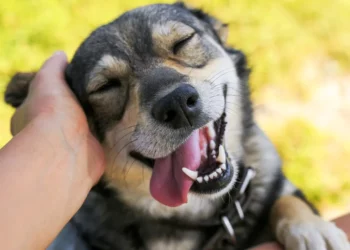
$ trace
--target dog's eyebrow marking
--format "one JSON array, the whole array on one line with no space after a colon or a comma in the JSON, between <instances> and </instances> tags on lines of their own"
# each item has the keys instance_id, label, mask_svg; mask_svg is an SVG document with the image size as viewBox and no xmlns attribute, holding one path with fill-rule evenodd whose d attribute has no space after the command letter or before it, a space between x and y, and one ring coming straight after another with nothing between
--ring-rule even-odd
<instances>
[{"instance_id":1,"label":"dog's eyebrow marking","mask_svg":"<svg viewBox=\"0 0 350 250\"><path fill-rule=\"evenodd\" d=\"M89 78L89 82L87 86L87 92L90 93L97 89L107 81L108 79L113 78L121 78L125 76L130 73L130 68L127 62L121 59L120 59L108 54L104 55L103 55L91 72Z\"/></svg>"},{"instance_id":2,"label":"dog's eyebrow marking","mask_svg":"<svg viewBox=\"0 0 350 250\"><path fill-rule=\"evenodd\" d=\"M183 23L175 21L169 21L167 22L158 23L153 25L152 26L152 38L154 45L154 49L157 51L162 51L160 52L168 51L174 43L184 37L188 36L196 31L191 27Z\"/></svg>"},{"instance_id":3,"label":"dog's eyebrow marking","mask_svg":"<svg viewBox=\"0 0 350 250\"><path fill-rule=\"evenodd\" d=\"M175 21L167 21L169 22L153 24L152 29L152 36L166 36L164 37L173 36L185 36L186 34L193 33L195 30L189 26L183 23Z\"/></svg>"}]
</instances>

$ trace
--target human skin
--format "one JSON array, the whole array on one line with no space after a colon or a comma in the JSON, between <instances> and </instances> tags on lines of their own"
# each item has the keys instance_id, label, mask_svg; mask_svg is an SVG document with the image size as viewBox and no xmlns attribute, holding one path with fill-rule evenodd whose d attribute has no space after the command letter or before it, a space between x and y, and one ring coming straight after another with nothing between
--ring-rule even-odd
<instances>
[{"instance_id":1,"label":"human skin","mask_svg":"<svg viewBox=\"0 0 350 250\"><path fill-rule=\"evenodd\" d=\"M345 215L334 220L332 221L347 234L349 240L350 238L350 213L346 215ZM258 247L251 248L250 250L283 250L283 247L279 244L274 242L270 242L270 243L263 244L258 246Z\"/></svg>"},{"instance_id":2,"label":"human skin","mask_svg":"<svg viewBox=\"0 0 350 250\"><path fill-rule=\"evenodd\" d=\"M65 82L63 73L67 63L67 58L63 52L58 52L46 61L31 83L28 96L25 101L16 111L11 121L11 131L14 136L11 141L0 150L0 235L1 249L15 250L19 249L38 250L45 249L81 206L91 188L102 175L104 168L104 157L102 148L90 132L84 113L77 101Z\"/></svg>"}]
</instances>

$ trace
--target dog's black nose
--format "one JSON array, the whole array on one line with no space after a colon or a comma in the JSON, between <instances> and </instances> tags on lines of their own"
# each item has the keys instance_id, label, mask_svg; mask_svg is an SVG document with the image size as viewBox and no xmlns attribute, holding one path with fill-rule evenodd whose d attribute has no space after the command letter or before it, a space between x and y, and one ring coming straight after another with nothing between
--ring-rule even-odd
<instances>
[{"instance_id":1,"label":"dog's black nose","mask_svg":"<svg viewBox=\"0 0 350 250\"><path fill-rule=\"evenodd\" d=\"M195 88L188 84L184 84L176 89L172 92L161 99L156 103L152 109L152 114L154 118L158 121L163 123L175 129L191 126L194 124L196 117L200 116L201 107L201 103L199 99L199 95Z\"/></svg>"}]
</instances>

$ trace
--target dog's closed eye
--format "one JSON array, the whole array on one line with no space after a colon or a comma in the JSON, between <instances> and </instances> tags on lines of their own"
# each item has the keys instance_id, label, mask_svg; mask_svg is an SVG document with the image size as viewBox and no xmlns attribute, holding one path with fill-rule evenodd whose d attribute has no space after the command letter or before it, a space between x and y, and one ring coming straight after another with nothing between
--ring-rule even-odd
<instances>
[{"instance_id":1,"label":"dog's closed eye","mask_svg":"<svg viewBox=\"0 0 350 250\"><path fill-rule=\"evenodd\" d=\"M96 89L89 94L92 94L103 93L113 89L120 88L121 86L121 81L117 78L113 78L109 79L102 84Z\"/></svg>"},{"instance_id":2,"label":"dog's closed eye","mask_svg":"<svg viewBox=\"0 0 350 250\"><path fill-rule=\"evenodd\" d=\"M193 33L191 33L177 41L175 43L173 47L173 53L174 55L178 54L179 50L182 48L194 37L195 33L194 31Z\"/></svg>"}]
</instances>

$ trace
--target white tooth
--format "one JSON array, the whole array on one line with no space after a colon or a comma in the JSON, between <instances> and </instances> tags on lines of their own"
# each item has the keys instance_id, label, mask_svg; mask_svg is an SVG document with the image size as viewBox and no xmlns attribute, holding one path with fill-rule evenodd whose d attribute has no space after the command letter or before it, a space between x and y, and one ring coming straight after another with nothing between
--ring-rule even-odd
<instances>
[{"instance_id":1,"label":"white tooth","mask_svg":"<svg viewBox=\"0 0 350 250\"><path fill-rule=\"evenodd\" d=\"M215 172L214 172L209 175L210 179L214 179L215 175L214 176Z\"/></svg>"},{"instance_id":2,"label":"white tooth","mask_svg":"<svg viewBox=\"0 0 350 250\"><path fill-rule=\"evenodd\" d=\"M197 182L202 183L203 181L203 177L198 177L197 180Z\"/></svg>"},{"instance_id":3,"label":"white tooth","mask_svg":"<svg viewBox=\"0 0 350 250\"><path fill-rule=\"evenodd\" d=\"M198 176L198 171L194 171L187 168L182 168L182 171L189 177L193 180L196 180Z\"/></svg>"},{"instance_id":4,"label":"white tooth","mask_svg":"<svg viewBox=\"0 0 350 250\"><path fill-rule=\"evenodd\" d=\"M223 169L220 168L216 169L216 173L217 172L220 174L222 174L222 170Z\"/></svg>"},{"instance_id":5,"label":"white tooth","mask_svg":"<svg viewBox=\"0 0 350 250\"><path fill-rule=\"evenodd\" d=\"M219 163L225 163L226 161L225 151L223 146L221 145L220 144L218 151L218 155L216 159Z\"/></svg>"},{"instance_id":6,"label":"white tooth","mask_svg":"<svg viewBox=\"0 0 350 250\"><path fill-rule=\"evenodd\" d=\"M210 144L210 149L213 150L215 149L216 145L213 139L212 141L211 139Z\"/></svg>"},{"instance_id":7,"label":"white tooth","mask_svg":"<svg viewBox=\"0 0 350 250\"><path fill-rule=\"evenodd\" d=\"M214 172L213 174L214 178L218 178L218 173Z\"/></svg>"},{"instance_id":8,"label":"white tooth","mask_svg":"<svg viewBox=\"0 0 350 250\"><path fill-rule=\"evenodd\" d=\"M215 131L213 127L213 124L210 124L208 127L208 134L210 138L210 139L214 139L215 137Z\"/></svg>"},{"instance_id":9,"label":"white tooth","mask_svg":"<svg viewBox=\"0 0 350 250\"><path fill-rule=\"evenodd\" d=\"M209 180L209 179L208 175L206 175L205 174L204 179L207 183Z\"/></svg>"},{"instance_id":10,"label":"white tooth","mask_svg":"<svg viewBox=\"0 0 350 250\"><path fill-rule=\"evenodd\" d=\"M221 169L226 170L226 164L224 163L225 164L221 164L220 167Z\"/></svg>"}]
</instances>

